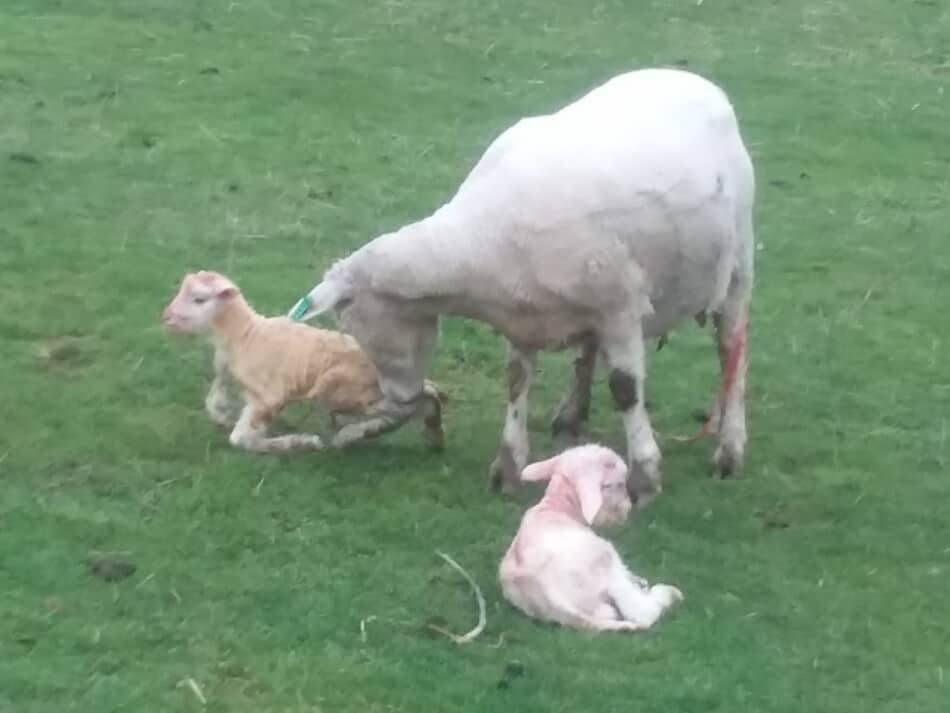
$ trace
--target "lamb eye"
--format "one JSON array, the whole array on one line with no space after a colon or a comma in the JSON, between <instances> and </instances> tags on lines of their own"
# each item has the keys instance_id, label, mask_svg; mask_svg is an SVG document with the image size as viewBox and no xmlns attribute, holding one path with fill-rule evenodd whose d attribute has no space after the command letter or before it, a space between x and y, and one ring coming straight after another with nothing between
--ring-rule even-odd
<instances>
[{"instance_id":1,"label":"lamb eye","mask_svg":"<svg viewBox=\"0 0 950 713\"><path fill-rule=\"evenodd\" d=\"M199 296L194 296L193 299L194 303L200 305L200 304L204 304L208 299L207 297Z\"/></svg>"}]
</instances>

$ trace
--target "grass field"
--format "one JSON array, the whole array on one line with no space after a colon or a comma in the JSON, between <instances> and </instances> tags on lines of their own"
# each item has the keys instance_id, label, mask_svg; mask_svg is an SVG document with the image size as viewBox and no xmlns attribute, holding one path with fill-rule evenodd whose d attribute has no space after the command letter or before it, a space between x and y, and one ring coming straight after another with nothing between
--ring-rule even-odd
<instances>
[{"instance_id":1,"label":"grass field","mask_svg":"<svg viewBox=\"0 0 950 713\"><path fill-rule=\"evenodd\" d=\"M950 12L937 0L599 2L204 0L4 0L0 12L0 697L1 712L217 711L297 712L574 711L939 712L950 699L950 533L947 524L950 392L947 315L950 298ZM445 453L425 452L418 424L352 452L266 457L236 453L200 410L211 367L207 345L168 337L158 326L158 314L184 270L204 267L227 271L262 312L284 312L332 260L382 232L423 216L446 200L492 137L519 117L556 108L616 72L652 64L681 64L715 78L732 96L759 171L757 289L752 318L748 461L741 478L720 483L707 478L712 444L664 443L666 493L613 538L628 561L647 577L679 584L687 600L653 631L641 636L595 636L542 626L515 613L500 597L495 567L535 489L508 500L487 493L487 469L500 433L504 397L502 344L484 326L458 321L445 322L433 376L451 391ZM713 399L717 371L710 335L690 324L651 358L649 392L657 430L684 433L696 428L689 414ZM425 629L433 621L462 632L475 621L467 584L434 555L435 548L449 552L478 579L488 600L489 626L481 639L462 649ZM546 429L570 358L543 358L531 416L535 452L554 450ZM621 448L621 426L599 380L591 436ZM137 566L133 575L108 582L88 570L94 557L122 557ZM323 428L321 416L296 408L287 419Z\"/></svg>"}]
</instances>

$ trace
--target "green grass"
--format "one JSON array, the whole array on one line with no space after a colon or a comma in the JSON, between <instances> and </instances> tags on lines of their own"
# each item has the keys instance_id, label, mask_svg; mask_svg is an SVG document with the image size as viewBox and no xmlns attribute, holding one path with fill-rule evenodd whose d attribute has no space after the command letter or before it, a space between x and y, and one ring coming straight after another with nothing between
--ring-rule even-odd
<instances>
[{"instance_id":1,"label":"green grass","mask_svg":"<svg viewBox=\"0 0 950 713\"><path fill-rule=\"evenodd\" d=\"M0 471L0 710L22 713L117 711L579 711L934 712L945 710L950 696L950 541L947 528L950 371L948 344L950 185L950 18L943 3L928 0L603 2L200 0L6 0L0 8ZM418 424L350 453L263 457L234 452L200 410L211 367L207 347L167 337L157 315L184 271L204 266L229 273L264 312L286 311L333 259L387 229L423 216L446 200L493 136L521 116L555 108L620 70L675 62L715 77L735 102L759 175L757 290L753 316L749 459L741 479L717 483L706 476L711 444L665 444L666 495L612 538L636 570L682 587L687 602L646 636L594 636L537 625L503 603L495 578L497 564L534 490L509 501L487 493L486 476L503 414L503 345L481 324L445 322L433 375L451 391L445 454L424 451ZM690 412L714 396L716 372L709 334L687 325L651 361L649 388L655 426L666 433L691 431ZM423 629L436 619L461 632L475 614L466 584L433 554L448 551L480 581L489 603L485 637L461 649ZM545 429L570 359L556 355L543 358L531 422L536 453L553 450ZM109 584L89 574L86 562L93 552L121 552L138 567L132 577ZM592 436L619 448L620 424L598 382ZM181 682L190 677L202 688L206 706ZM313 429L321 420L298 409L294 416ZM523 677L505 675L512 661L524 665Z\"/></svg>"}]
</instances>

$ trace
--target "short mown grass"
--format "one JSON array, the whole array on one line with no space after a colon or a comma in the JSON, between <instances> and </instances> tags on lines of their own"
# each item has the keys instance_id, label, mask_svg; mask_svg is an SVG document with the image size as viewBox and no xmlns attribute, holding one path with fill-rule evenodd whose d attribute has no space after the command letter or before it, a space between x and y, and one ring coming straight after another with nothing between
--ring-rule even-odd
<instances>
[{"instance_id":1,"label":"short mown grass","mask_svg":"<svg viewBox=\"0 0 950 713\"><path fill-rule=\"evenodd\" d=\"M950 16L942 2L877 0L597 2L204 0L5 0L0 15L0 710L21 713L84 711L405 711L698 711L938 713L950 699L950 532L948 308L950 301ZM263 457L233 451L200 410L210 371L209 348L163 334L157 316L184 271L204 267L228 272L263 312L285 312L331 261L379 233L425 215L446 200L492 137L519 117L555 109L616 72L653 64L686 66L713 77L733 98L758 170L758 242L749 398L750 439L747 466L738 480L712 482L706 469L712 444L665 443L666 493L613 538L629 562L647 577L679 584L687 600L654 630L642 636L596 636L537 625L503 603L495 577L497 563L535 489L508 500L488 493L486 476L503 415L503 347L487 327L445 321L433 376L450 390L445 453L426 452L418 424L352 452ZM690 413L713 398L717 369L709 335L690 324L649 360L654 423L664 434L691 431ZM477 642L461 648L425 628L433 622L463 632L475 619L465 582L435 556L447 551L478 579L488 600L488 629ZM566 354L543 358L531 422L536 453L553 452L546 425L570 361ZM597 384L592 437L619 448L622 433L602 383ZM132 572L91 570L95 558L134 563ZM322 417L299 407L288 418L318 429Z\"/></svg>"}]
</instances>

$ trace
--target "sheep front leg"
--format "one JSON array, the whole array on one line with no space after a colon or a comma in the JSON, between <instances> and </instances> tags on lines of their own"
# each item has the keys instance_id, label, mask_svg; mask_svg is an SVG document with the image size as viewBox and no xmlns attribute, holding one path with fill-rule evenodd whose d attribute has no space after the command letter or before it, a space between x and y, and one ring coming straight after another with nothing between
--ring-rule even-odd
<instances>
[{"instance_id":1,"label":"sheep front leg","mask_svg":"<svg viewBox=\"0 0 950 713\"><path fill-rule=\"evenodd\" d=\"M551 423L552 434L556 437L566 434L576 439L580 436L581 430L588 420L591 398L591 393L598 347L596 338L588 337L580 346L574 361L573 376Z\"/></svg>"},{"instance_id":2,"label":"sheep front leg","mask_svg":"<svg viewBox=\"0 0 950 713\"><path fill-rule=\"evenodd\" d=\"M335 448L344 448L354 443L388 433L399 428L415 414L418 408L416 402L406 404L400 403L384 398L384 400L362 419L344 426L334 436L332 443Z\"/></svg>"},{"instance_id":3,"label":"sheep front leg","mask_svg":"<svg viewBox=\"0 0 950 713\"><path fill-rule=\"evenodd\" d=\"M245 405L229 439L232 445L247 450L261 452L284 451L302 449L311 449L315 450L323 448L322 440L317 435L301 434L291 434L275 437L267 437L266 428L277 409L264 407L250 402Z\"/></svg>"},{"instance_id":4,"label":"sheep front leg","mask_svg":"<svg viewBox=\"0 0 950 713\"><path fill-rule=\"evenodd\" d=\"M509 490L519 481L521 472L527 463L530 447L527 427L528 407L528 396L535 369L536 359L536 352L522 352L509 343L507 369L508 391L508 401L505 424L501 443L490 469L490 484L493 490Z\"/></svg>"},{"instance_id":5,"label":"sheep front leg","mask_svg":"<svg viewBox=\"0 0 950 713\"><path fill-rule=\"evenodd\" d=\"M605 335L603 343L608 371L608 385L617 408L622 412L627 444L627 457L630 469L628 488L632 499L642 506L662 491L660 469L661 456L645 406L645 350L640 320L621 320L620 326L615 332Z\"/></svg>"},{"instance_id":6,"label":"sheep front leg","mask_svg":"<svg viewBox=\"0 0 950 713\"><path fill-rule=\"evenodd\" d=\"M427 381L424 384L423 394L420 400L420 409L424 426L424 437L427 444L434 450L441 450L444 446L444 432L442 424L442 403L446 396L434 383Z\"/></svg>"}]
</instances>

